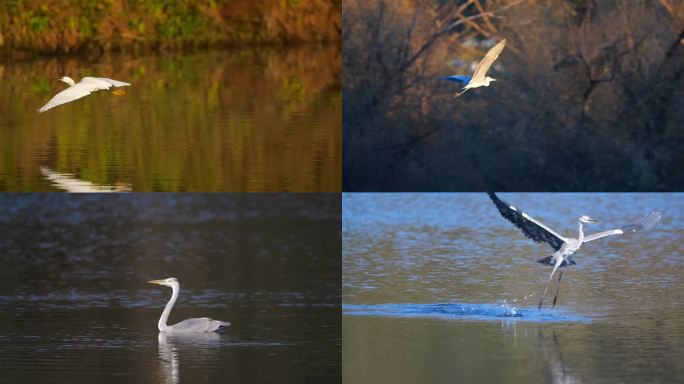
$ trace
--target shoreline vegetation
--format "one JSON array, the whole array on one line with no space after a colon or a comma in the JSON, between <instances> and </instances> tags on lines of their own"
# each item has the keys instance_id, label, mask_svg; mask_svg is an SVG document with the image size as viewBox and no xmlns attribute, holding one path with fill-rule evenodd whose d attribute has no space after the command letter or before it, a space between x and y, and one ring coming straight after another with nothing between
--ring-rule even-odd
<instances>
[{"instance_id":1,"label":"shoreline vegetation","mask_svg":"<svg viewBox=\"0 0 684 384\"><path fill-rule=\"evenodd\" d=\"M8 0L0 3L0 59L20 59L37 56L77 53L176 51L258 44L267 45L283 45L303 43L335 43L341 41L341 0L104 0L100 1L82 0Z\"/></svg>"}]
</instances>

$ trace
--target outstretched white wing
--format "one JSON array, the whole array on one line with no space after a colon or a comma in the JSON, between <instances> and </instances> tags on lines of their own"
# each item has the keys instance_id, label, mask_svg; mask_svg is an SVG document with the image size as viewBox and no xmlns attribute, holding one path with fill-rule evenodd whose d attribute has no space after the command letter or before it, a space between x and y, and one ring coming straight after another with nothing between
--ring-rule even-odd
<instances>
[{"instance_id":1,"label":"outstretched white wing","mask_svg":"<svg viewBox=\"0 0 684 384\"><path fill-rule=\"evenodd\" d=\"M102 78L100 77L95 79L109 83L113 86L115 87L130 86L131 84L129 83L111 79L107 78Z\"/></svg>"},{"instance_id":2,"label":"outstretched white wing","mask_svg":"<svg viewBox=\"0 0 684 384\"><path fill-rule=\"evenodd\" d=\"M112 87L129 86L131 84L106 78L102 78L84 77L80 82L58 93L37 111L40 113L44 112L56 106L70 102L84 97L98 90L107 89Z\"/></svg>"},{"instance_id":3,"label":"outstretched white wing","mask_svg":"<svg viewBox=\"0 0 684 384\"><path fill-rule=\"evenodd\" d=\"M479 63L472 77L471 83L478 83L483 82L489 69L493 63L498 57L504 48L507 39L503 39L489 50L483 59Z\"/></svg>"},{"instance_id":4,"label":"outstretched white wing","mask_svg":"<svg viewBox=\"0 0 684 384\"><path fill-rule=\"evenodd\" d=\"M630 232L635 232L646 229L652 228L662 217L662 212L652 212L646 215L635 222L627 225L619 229L610 230L601 232L586 236L583 241L583 243L602 238L608 236L614 235L618 235Z\"/></svg>"}]
</instances>

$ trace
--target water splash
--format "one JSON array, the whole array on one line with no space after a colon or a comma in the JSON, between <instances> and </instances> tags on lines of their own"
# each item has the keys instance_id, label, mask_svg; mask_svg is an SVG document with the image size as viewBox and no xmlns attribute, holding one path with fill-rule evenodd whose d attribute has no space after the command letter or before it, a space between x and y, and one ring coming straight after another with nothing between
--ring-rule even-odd
<instances>
[{"instance_id":1,"label":"water splash","mask_svg":"<svg viewBox=\"0 0 684 384\"><path fill-rule=\"evenodd\" d=\"M522 317L522 314L519 313L518 310L517 306L510 304L509 305L505 299L502 304L500 306L502 310L502 312L501 316L504 317ZM514 304L517 300L514 299Z\"/></svg>"}]
</instances>

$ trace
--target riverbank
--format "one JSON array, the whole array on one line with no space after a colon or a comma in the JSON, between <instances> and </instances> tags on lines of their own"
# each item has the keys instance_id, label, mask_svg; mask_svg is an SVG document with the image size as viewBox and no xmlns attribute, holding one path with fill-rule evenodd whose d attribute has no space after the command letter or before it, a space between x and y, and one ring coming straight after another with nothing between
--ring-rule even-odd
<instances>
[{"instance_id":1,"label":"riverbank","mask_svg":"<svg viewBox=\"0 0 684 384\"><path fill-rule=\"evenodd\" d=\"M255 44L288 44L306 42L335 42L341 40L341 1L337 0L219 0L215 1L165 0L142 0L133 2L125 0L107 0L95 2L84 0L9 0L0 5L0 57L10 58L78 52L135 51L155 51L182 50L207 47Z\"/></svg>"}]
</instances>

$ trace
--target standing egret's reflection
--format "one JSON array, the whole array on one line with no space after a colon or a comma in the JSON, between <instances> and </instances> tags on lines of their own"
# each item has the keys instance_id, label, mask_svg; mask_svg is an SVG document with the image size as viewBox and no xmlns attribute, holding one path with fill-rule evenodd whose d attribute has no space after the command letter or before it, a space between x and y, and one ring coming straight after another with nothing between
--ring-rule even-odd
<instances>
[{"instance_id":1,"label":"standing egret's reflection","mask_svg":"<svg viewBox=\"0 0 684 384\"><path fill-rule=\"evenodd\" d=\"M216 333L176 334L171 334L160 332L158 335L158 350L160 366L160 374L161 382L165 384L175 384L180 382L179 377L179 347L182 346L183 350L190 351L194 359L199 359L203 361L209 361L210 357L218 353L218 346L220 345L222 336Z\"/></svg>"}]
</instances>

